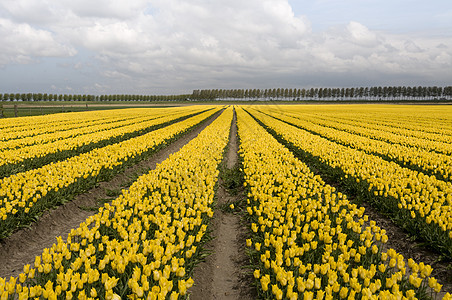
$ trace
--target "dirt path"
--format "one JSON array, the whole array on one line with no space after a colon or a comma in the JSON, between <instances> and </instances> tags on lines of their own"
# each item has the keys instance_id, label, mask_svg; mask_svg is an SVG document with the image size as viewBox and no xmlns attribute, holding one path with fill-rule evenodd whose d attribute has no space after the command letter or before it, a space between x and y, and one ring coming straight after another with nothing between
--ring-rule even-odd
<instances>
[{"instance_id":1,"label":"dirt path","mask_svg":"<svg viewBox=\"0 0 452 300\"><path fill-rule=\"evenodd\" d=\"M196 285L191 289L190 300L223 299L254 299L253 292L249 285L250 277L249 272L242 267L247 265L247 257L245 253L245 226L242 222L238 213L226 212L224 208L230 203L236 203L240 200L241 194L235 195L231 195L223 185L223 181L220 177L219 182L217 205L211 224L213 240L209 242L205 245L206 249L213 253L205 259L207 260L198 265L195 269L193 277ZM238 148L236 118L234 113L234 119L231 129L229 147L225 159L227 168L232 169L238 163Z\"/></svg>"},{"instance_id":2,"label":"dirt path","mask_svg":"<svg viewBox=\"0 0 452 300\"><path fill-rule=\"evenodd\" d=\"M94 215L97 211L89 211L81 208L97 206L100 200L111 198L113 190L117 192L123 188L127 188L134 180L138 176L147 172L154 168L171 154L176 152L196 136L215 119L218 117L222 110L200 125L150 157L127 169L107 182L100 182L97 187L77 196L74 200L50 211L45 212L36 223L32 224L29 228L18 231L0 243L0 277L16 276L21 273L24 265L32 263L36 255L41 255L44 248L51 247L56 241L56 237L62 236L65 240L71 229L78 227L80 223L86 220L89 216Z\"/></svg>"}]
</instances>

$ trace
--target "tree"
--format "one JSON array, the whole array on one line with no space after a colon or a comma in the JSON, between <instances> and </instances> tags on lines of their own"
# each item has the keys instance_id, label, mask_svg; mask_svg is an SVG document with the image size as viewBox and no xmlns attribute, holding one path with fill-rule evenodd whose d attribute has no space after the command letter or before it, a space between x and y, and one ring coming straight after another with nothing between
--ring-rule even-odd
<instances>
[{"instance_id":1,"label":"tree","mask_svg":"<svg viewBox=\"0 0 452 300\"><path fill-rule=\"evenodd\" d=\"M289 94L288 88L286 88L285 90L284 88L283 94L283 98L288 98L288 94Z\"/></svg>"},{"instance_id":2,"label":"tree","mask_svg":"<svg viewBox=\"0 0 452 300\"><path fill-rule=\"evenodd\" d=\"M443 96L444 98L449 100L452 99L452 86L448 86L443 89Z\"/></svg>"},{"instance_id":3,"label":"tree","mask_svg":"<svg viewBox=\"0 0 452 300\"><path fill-rule=\"evenodd\" d=\"M358 95L360 99L363 99L366 91L367 90L367 86L366 88L362 87L360 87L359 90Z\"/></svg>"},{"instance_id":4,"label":"tree","mask_svg":"<svg viewBox=\"0 0 452 300\"><path fill-rule=\"evenodd\" d=\"M318 98L320 99L324 97L323 92L323 88L320 88L318 91Z\"/></svg>"},{"instance_id":5,"label":"tree","mask_svg":"<svg viewBox=\"0 0 452 300\"><path fill-rule=\"evenodd\" d=\"M304 99L306 98L306 93L307 93L306 89L303 88L301 92L301 98Z\"/></svg>"},{"instance_id":6,"label":"tree","mask_svg":"<svg viewBox=\"0 0 452 300\"><path fill-rule=\"evenodd\" d=\"M437 98L438 96L438 88L437 86L433 86L432 88L431 86L431 94L430 96L434 98Z\"/></svg>"},{"instance_id":7,"label":"tree","mask_svg":"<svg viewBox=\"0 0 452 300\"><path fill-rule=\"evenodd\" d=\"M351 88L345 88L345 100L351 100Z\"/></svg>"},{"instance_id":8,"label":"tree","mask_svg":"<svg viewBox=\"0 0 452 300\"><path fill-rule=\"evenodd\" d=\"M340 98L343 100L346 93L345 88L341 88L340 94Z\"/></svg>"},{"instance_id":9,"label":"tree","mask_svg":"<svg viewBox=\"0 0 452 300\"><path fill-rule=\"evenodd\" d=\"M302 90L301 89L297 89L297 93L296 94L297 100L300 100L302 94Z\"/></svg>"},{"instance_id":10,"label":"tree","mask_svg":"<svg viewBox=\"0 0 452 300\"><path fill-rule=\"evenodd\" d=\"M327 91L327 97L330 101L331 100L332 94L332 88L328 88Z\"/></svg>"}]
</instances>

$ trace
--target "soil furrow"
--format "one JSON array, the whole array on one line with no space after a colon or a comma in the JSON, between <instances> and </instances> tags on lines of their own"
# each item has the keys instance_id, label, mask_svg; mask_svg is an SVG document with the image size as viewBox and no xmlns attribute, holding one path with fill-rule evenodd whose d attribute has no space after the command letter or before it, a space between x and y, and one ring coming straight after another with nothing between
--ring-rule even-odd
<instances>
[{"instance_id":1,"label":"soil furrow","mask_svg":"<svg viewBox=\"0 0 452 300\"><path fill-rule=\"evenodd\" d=\"M250 283L251 279L250 272L243 267L248 264L245 252L245 246L246 226L241 222L240 214L233 212L229 209L229 205L233 203L236 205L241 201L242 193L230 193L225 187L225 181L220 174L217 196L217 201L214 216L209 226L211 227L213 240L209 241L205 246L206 250L213 253L207 257L205 261L196 266L193 277L196 285L190 290L190 299L194 300L217 299L254 299L254 292ZM225 166L229 171L238 166L238 149L236 116L234 112L234 118L232 123L228 148L225 159Z\"/></svg>"},{"instance_id":2,"label":"soil furrow","mask_svg":"<svg viewBox=\"0 0 452 300\"><path fill-rule=\"evenodd\" d=\"M20 230L1 242L0 247L0 277L18 276L22 271L24 265L33 263L35 257L42 254L43 249L50 247L56 242L56 237L61 236L65 239L72 229L76 228L90 216L95 214L100 203L105 201L119 194L121 189L128 188L138 176L148 172L153 169L172 154L176 152L191 140L196 137L199 133L221 114L223 110L211 117L153 155L135 165L128 168L123 172L117 175L107 182L101 182L95 187L77 196L71 201L50 211L45 212L39 219L28 228Z\"/></svg>"}]
</instances>

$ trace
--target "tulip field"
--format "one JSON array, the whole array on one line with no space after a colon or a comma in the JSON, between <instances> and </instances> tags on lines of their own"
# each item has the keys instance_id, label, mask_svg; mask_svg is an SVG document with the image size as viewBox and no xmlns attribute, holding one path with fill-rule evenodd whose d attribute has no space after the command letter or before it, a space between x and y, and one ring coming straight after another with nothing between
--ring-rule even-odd
<instances>
[{"instance_id":1,"label":"tulip field","mask_svg":"<svg viewBox=\"0 0 452 300\"><path fill-rule=\"evenodd\" d=\"M239 214L244 221L243 230L247 237L244 244L249 260L249 277L257 299L452 299L450 291L443 289L452 279L433 277L433 267L422 261L417 261L388 246L388 231L377 224L359 203L364 201L391 219L406 232L424 243L448 262L452 257L452 108L444 106L333 105L195 105L169 108L140 108L70 113L0 120L0 241L7 244L9 236L37 221L42 214L124 171L128 167L148 158L202 123L212 121L195 137L153 169L141 175L66 236L54 237L54 244L27 263L18 277L0 278L0 299L190 299L191 286L198 285L192 274L204 255L203 246L215 234L210 225L219 206L217 192L232 126L237 126L239 175L243 183L239 190L241 197L229 213Z\"/></svg>"}]
</instances>

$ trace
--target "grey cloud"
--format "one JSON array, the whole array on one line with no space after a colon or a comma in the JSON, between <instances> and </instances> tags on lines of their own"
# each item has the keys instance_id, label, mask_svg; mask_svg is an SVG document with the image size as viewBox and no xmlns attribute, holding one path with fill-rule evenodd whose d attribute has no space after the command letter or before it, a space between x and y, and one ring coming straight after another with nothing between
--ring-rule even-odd
<instances>
[{"instance_id":1,"label":"grey cloud","mask_svg":"<svg viewBox=\"0 0 452 300\"><path fill-rule=\"evenodd\" d=\"M76 49L87 49L95 54L99 78L96 85L85 85L81 88L98 92L110 86L112 93L133 91L145 93L156 91L169 93L197 88L219 88L283 86L285 82L311 85L314 79L323 85L335 85L334 82L355 82L362 78L385 80L394 76L403 76L408 79L428 77L437 74L452 80L443 67L451 62L452 37L437 38L393 35L387 32L376 32L357 22L352 21L321 32L312 32L308 17L295 15L286 0L221 0L217 1L201 0L159 0L149 1L107 0L93 1L5 0L1 5L6 9L9 19L0 19L8 27L19 31L15 37L6 30L0 30L0 39L8 38L12 46L0 44L0 64L15 63L29 63L41 57L74 55ZM46 22L40 17L33 18L31 8L47 14ZM25 17L18 17L22 8ZM428 75L422 73L424 69L429 71ZM20 46L26 43L32 47Z\"/></svg>"},{"instance_id":2,"label":"grey cloud","mask_svg":"<svg viewBox=\"0 0 452 300\"><path fill-rule=\"evenodd\" d=\"M412 41L410 40L406 41L405 42L404 47L406 51L410 52L411 53L419 53L424 51L417 45Z\"/></svg>"}]
</instances>

